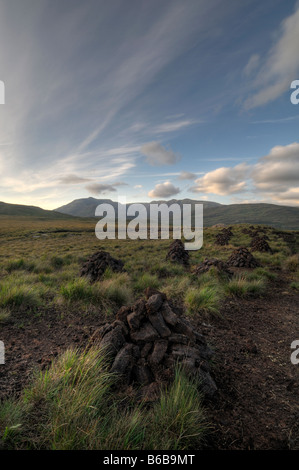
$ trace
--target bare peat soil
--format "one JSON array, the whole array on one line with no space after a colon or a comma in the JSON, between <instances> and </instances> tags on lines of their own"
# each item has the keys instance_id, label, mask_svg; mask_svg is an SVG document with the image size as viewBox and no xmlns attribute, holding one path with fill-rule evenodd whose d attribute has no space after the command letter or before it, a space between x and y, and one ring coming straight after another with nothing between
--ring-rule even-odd
<instances>
[{"instance_id":1,"label":"bare peat soil","mask_svg":"<svg viewBox=\"0 0 299 470\"><path fill-rule=\"evenodd\" d=\"M24 387L28 384L30 380L37 371L46 369L51 363L54 358L70 347L77 348L86 346L90 337L99 326L103 323L100 319L100 314L79 315L75 313L68 313L64 316L53 308L50 308L43 312L36 314L22 310L13 313L10 320L4 324L0 325L0 339L4 342L5 348L5 365L0 365L0 400L12 396L18 396Z\"/></svg>"},{"instance_id":2,"label":"bare peat soil","mask_svg":"<svg viewBox=\"0 0 299 470\"><path fill-rule=\"evenodd\" d=\"M212 426L205 446L209 449L249 450L254 449L299 449L299 365L291 364L291 343L299 338L299 293L292 292L285 281L281 278L272 283L267 295L262 298L235 300L227 300L222 309L223 319L215 320L204 331L209 342L215 347L215 359L214 376L219 389L217 397L207 405L207 417Z\"/></svg>"}]
</instances>

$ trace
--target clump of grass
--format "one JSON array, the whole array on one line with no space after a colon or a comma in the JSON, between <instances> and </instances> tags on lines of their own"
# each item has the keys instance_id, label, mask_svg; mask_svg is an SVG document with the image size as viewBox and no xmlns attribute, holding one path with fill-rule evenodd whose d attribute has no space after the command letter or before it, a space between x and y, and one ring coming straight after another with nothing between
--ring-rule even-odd
<instances>
[{"instance_id":1,"label":"clump of grass","mask_svg":"<svg viewBox=\"0 0 299 470\"><path fill-rule=\"evenodd\" d=\"M119 307L120 306L129 304L133 299L133 295L132 290L129 284L129 279L127 274L114 274L114 277L110 278L110 276L102 281L92 284L91 284L87 278L83 277L68 282L60 287L60 293L65 300L70 303L81 303L86 305L89 304L95 306L101 305L109 309L114 304Z\"/></svg>"},{"instance_id":2,"label":"clump of grass","mask_svg":"<svg viewBox=\"0 0 299 470\"><path fill-rule=\"evenodd\" d=\"M13 271L22 270L26 270L30 272L34 270L35 266L35 264L34 262L26 261L22 258L18 259L15 259L9 260L5 267L5 268L8 273L12 273Z\"/></svg>"},{"instance_id":3,"label":"clump of grass","mask_svg":"<svg viewBox=\"0 0 299 470\"><path fill-rule=\"evenodd\" d=\"M295 281L294 281L290 283L290 287L295 290L299 290L299 282Z\"/></svg>"},{"instance_id":4,"label":"clump of grass","mask_svg":"<svg viewBox=\"0 0 299 470\"><path fill-rule=\"evenodd\" d=\"M149 287L157 289L159 288L160 282L157 276L146 273L145 273L138 277L134 284L135 291L142 292L148 287Z\"/></svg>"},{"instance_id":5,"label":"clump of grass","mask_svg":"<svg viewBox=\"0 0 299 470\"><path fill-rule=\"evenodd\" d=\"M284 262L284 269L290 272L296 272L299 268L299 257L296 253L295 255L288 257Z\"/></svg>"},{"instance_id":6,"label":"clump of grass","mask_svg":"<svg viewBox=\"0 0 299 470\"><path fill-rule=\"evenodd\" d=\"M219 313L221 296L219 289L215 286L211 286L207 285L200 288L193 288L188 289L185 295L185 303L187 307L189 314L193 314L202 311L208 313L217 314Z\"/></svg>"},{"instance_id":7,"label":"clump of grass","mask_svg":"<svg viewBox=\"0 0 299 470\"><path fill-rule=\"evenodd\" d=\"M0 323L3 323L7 321L10 317L11 313L9 309L5 308L1 308L0 311Z\"/></svg>"},{"instance_id":8,"label":"clump of grass","mask_svg":"<svg viewBox=\"0 0 299 470\"><path fill-rule=\"evenodd\" d=\"M38 375L31 386L25 390L20 398L3 402L0 406L0 436L8 449L92 450L127 450L146 449L181 450L199 447L205 429L203 411L196 384L183 375L181 369L176 371L173 384L161 394L160 398L152 408L127 402L125 408L121 399L112 394L116 377L108 371L107 362L104 352L94 347L86 351L68 350L52 364L49 370Z\"/></svg>"},{"instance_id":9,"label":"clump of grass","mask_svg":"<svg viewBox=\"0 0 299 470\"><path fill-rule=\"evenodd\" d=\"M161 395L160 401L154 406L153 413L153 420L150 426L151 430L151 440L149 449L167 449L178 450L195 448L201 440L204 434L206 425L201 401L201 397L198 391L197 384L189 379L178 367L175 372L174 381L169 389L166 389Z\"/></svg>"},{"instance_id":10,"label":"clump of grass","mask_svg":"<svg viewBox=\"0 0 299 470\"><path fill-rule=\"evenodd\" d=\"M257 279L249 280L244 277L238 277L229 281L225 286L225 290L227 294L239 297L243 297L251 295L254 296L258 296L265 292L266 286L265 279Z\"/></svg>"},{"instance_id":11,"label":"clump of grass","mask_svg":"<svg viewBox=\"0 0 299 470\"><path fill-rule=\"evenodd\" d=\"M63 257L55 255L50 258L50 262L51 266L55 269L61 269L63 266L68 265L71 263L71 256L67 255Z\"/></svg>"},{"instance_id":12,"label":"clump of grass","mask_svg":"<svg viewBox=\"0 0 299 470\"><path fill-rule=\"evenodd\" d=\"M40 305L41 301L40 293L38 289L34 289L29 286L21 284L14 284L12 279L2 283L0 287L0 308L6 308L25 307L29 308L34 309Z\"/></svg>"},{"instance_id":13,"label":"clump of grass","mask_svg":"<svg viewBox=\"0 0 299 470\"><path fill-rule=\"evenodd\" d=\"M85 278L80 278L71 281L61 287L60 291L64 299L71 303L79 301L85 303L95 303L99 302L102 297L101 293L97 285L93 285Z\"/></svg>"},{"instance_id":14,"label":"clump of grass","mask_svg":"<svg viewBox=\"0 0 299 470\"><path fill-rule=\"evenodd\" d=\"M192 285L192 281L189 276L185 275L183 276L179 276L171 278L163 288L163 292L165 293L167 297L176 299L180 300L183 299L185 294L188 289Z\"/></svg>"},{"instance_id":15,"label":"clump of grass","mask_svg":"<svg viewBox=\"0 0 299 470\"><path fill-rule=\"evenodd\" d=\"M127 274L114 274L114 276L110 278L106 279L100 283L99 288L103 296L108 300L114 303L118 306L127 305L133 301L133 293L130 284L129 278Z\"/></svg>"},{"instance_id":16,"label":"clump of grass","mask_svg":"<svg viewBox=\"0 0 299 470\"><path fill-rule=\"evenodd\" d=\"M270 279L268 280L273 280L277 278L277 274L269 271L270 270L264 269L266 268L258 267L260 268L256 268L253 272L257 274L257 276L261 276L263 278ZM257 278L258 280L258 277Z\"/></svg>"}]
</instances>

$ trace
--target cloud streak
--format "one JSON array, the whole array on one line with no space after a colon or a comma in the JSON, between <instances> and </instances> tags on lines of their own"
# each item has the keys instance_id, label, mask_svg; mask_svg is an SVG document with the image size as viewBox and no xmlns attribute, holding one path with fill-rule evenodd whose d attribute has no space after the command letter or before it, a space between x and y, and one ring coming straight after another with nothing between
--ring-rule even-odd
<instances>
[{"instance_id":1,"label":"cloud streak","mask_svg":"<svg viewBox=\"0 0 299 470\"><path fill-rule=\"evenodd\" d=\"M252 83L253 92L245 101L244 105L246 109L250 109L265 105L275 100L290 88L290 84L296 77L299 71L299 57L298 53L299 35L299 5L298 2L296 8L293 14L283 20L280 26L280 32L277 40L270 50L265 58L261 61L257 55L252 55L244 70L245 75L250 74L257 69L256 79ZM260 61L263 65L258 69Z\"/></svg>"}]
</instances>

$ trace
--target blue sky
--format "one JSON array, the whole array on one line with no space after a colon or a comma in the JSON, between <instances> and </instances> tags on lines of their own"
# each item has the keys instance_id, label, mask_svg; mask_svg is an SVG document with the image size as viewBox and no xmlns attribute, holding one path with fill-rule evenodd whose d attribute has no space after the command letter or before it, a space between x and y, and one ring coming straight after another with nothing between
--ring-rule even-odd
<instances>
[{"instance_id":1,"label":"blue sky","mask_svg":"<svg viewBox=\"0 0 299 470\"><path fill-rule=\"evenodd\" d=\"M0 201L30 204L52 209L81 197L116 198L125 196L129 202L186 197L227 203L266 202L288 205L299 205L299 107L290 103L291 82L299 78L299 4L291 0L162 0L79 0L0 0L0 78L5 84L5 105L0 105Z\"/></svg>"}]
</instances>

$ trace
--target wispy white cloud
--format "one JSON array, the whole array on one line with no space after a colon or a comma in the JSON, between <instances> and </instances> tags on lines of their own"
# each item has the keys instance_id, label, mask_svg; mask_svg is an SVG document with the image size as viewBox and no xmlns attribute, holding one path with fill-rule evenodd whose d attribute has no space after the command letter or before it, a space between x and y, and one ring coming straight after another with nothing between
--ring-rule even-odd
<instances>
[{"instance_id":1,"label":"wispy white cloud","mask_svg":"<svg viewBox=\"0 0 299 470\"><path fill-rule=\"evenodd\" d=\"M204 121L188 120L185 120L181 121L177 121L165 123L158 126L153 129L153 132L159 134L174 132L181 130L194 125L197 124L201 123Z\"/></svg>"},{"instance_id":2,"label":"wispy white cloud","mask_svg":"<svg viewBox=\"0 0 299 470\"><path fill-rule=\"evenodd\" d=\"M250 109L270 103L276 99L289 89L292 81L297 78L299 70L299 56L298 52L299 36L299 5L298 2L294 13L282 21L278 37L276 41L268 53L266 57L259 61L256 55L251 57L245 68L245 74L252 71L253 66L256 70L259 62L262 64L258 70L256 77L253 81L252 86L253 90L251 94L245 101L244 105L246 109Z\"/></svg>"}]
</instances>

